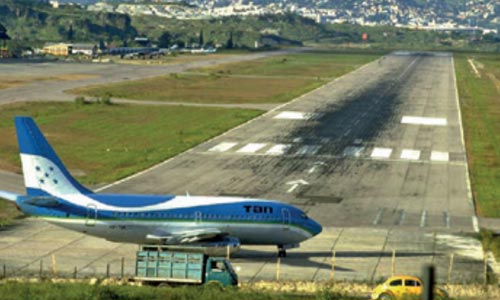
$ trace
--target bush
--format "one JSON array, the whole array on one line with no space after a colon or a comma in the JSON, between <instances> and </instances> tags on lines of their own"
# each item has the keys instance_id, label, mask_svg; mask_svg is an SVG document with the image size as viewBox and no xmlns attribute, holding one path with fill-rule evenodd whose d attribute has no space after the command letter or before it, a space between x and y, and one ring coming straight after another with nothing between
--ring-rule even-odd
<instances>
[{"instance_id":1,"label":"bush","mask_svg":"<svg viewBox=\"0 0 500 300\"><path fill-rule=\"evenodd\" d=\"M74 102L78 105L82 105L87 104L87 102L85 98L86 97L81 96L77 96L74 101L76 101Z\"/></svg>"}]
</instances>

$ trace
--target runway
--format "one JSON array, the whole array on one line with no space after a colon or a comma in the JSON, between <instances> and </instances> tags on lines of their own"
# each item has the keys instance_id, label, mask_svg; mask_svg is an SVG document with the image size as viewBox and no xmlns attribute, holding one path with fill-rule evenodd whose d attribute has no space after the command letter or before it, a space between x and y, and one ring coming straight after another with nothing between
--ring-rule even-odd
<instances>
[{"instance_id":1,"label":"runway","mask_svg":"<svg viewBox=\"0 0 500 300\"><path fill-rule=\"evenodd\" d=\"M482 250L478 241L470 236L478 229L472 202L460 117L452 56L446 53L416 53L396 52L333 81L261 116L148 170L104 188L104 192L136 193L246 196L284 201L301 207L324 226L324 232L298 249L289 251L289 256L282 260L283 279L312 280L327 280L330 275L332 250L337 252L335 278L350 280L376 280L391 273L392 251L396 251L397 273L418 274L423 263L436 263L439 281L445 281L450 254L455 254L455 272L451 281L479 280L482 268ZM69 273L75 265L89 274L103 273L106 261L115 264L124 256L131 259L137 246L116 244L70 232L33 220L27 220L19 228L0 235L0 263L7 263L15 270L36 270L40 258L47 259L54 253L68 262L63 264ZM251 281L275 278L275 247L245 247L232 259L242 280ZM29 256L18 251L26 247L32 249ZM44 246L43 251L37 249L39 238ZM39 226L46 229L30 235ZM86 256L82 256L73 249L80 249Z\"/></svg>"}]
</instances>

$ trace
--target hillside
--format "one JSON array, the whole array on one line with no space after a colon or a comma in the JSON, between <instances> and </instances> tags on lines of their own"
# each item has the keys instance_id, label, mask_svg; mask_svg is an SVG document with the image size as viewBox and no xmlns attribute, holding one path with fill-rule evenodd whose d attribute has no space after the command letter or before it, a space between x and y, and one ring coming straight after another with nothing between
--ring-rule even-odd
<instances>
[{"instance_id":1,"label":"hillside","mask_svg":"<svg viewBox=\"0 0 500 300\"><path fill-rule=\"evenodd\" d=\"M135 28L131 26L131 19L129 16L120 14L98 12L94 13L88 12L76 6L63 6L57 9L52 8L50 5L29 0L4 0L0 2L0 19L15 43L23 44L38 45L48 42L55 42L72 40L82 42L95 42L101 39L108 41L113 41L117 42L129 39L137 34Z\"/></svg>"}]
</instances>

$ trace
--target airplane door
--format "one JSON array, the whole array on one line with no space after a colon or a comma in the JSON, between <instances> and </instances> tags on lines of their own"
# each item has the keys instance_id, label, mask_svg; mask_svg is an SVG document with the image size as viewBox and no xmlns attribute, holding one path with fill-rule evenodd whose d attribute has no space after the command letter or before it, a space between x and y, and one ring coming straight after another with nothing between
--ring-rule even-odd
<instances>
[{"instance_id":1,"label":"airplane door","mask_svg":"<svg viewBox=\"0 0 500 300\"><path fill-rule=\"evenodd\" d=\"M96 205L92 204L88 204L87 207L87 212L85 224L87 226L95 226L97 217L97 209Z\"/></svg>"},{"instance_id":2,"label":"airplane door","mask_svg":"<svg viewBox=\"0 0 500 300\"><path fill-rule=\"evenodd\" d=\"M288 225L292 224L291 223L291 215L289 210L285 208L284 207L281 211L282 215L282 222L284 226L283 225L283 229L288 229Z\"/></svg>"},{"instance_id":3,"label":"airplane door","mask_svg":"<svg viewBox=\"0 0 500 300\"><path fill-rule=\"evenodd\" d=\"M195 214L195 223L201 223L202 221L202 213L200 211L196 211Z\"/></svg>"}]
</instances>

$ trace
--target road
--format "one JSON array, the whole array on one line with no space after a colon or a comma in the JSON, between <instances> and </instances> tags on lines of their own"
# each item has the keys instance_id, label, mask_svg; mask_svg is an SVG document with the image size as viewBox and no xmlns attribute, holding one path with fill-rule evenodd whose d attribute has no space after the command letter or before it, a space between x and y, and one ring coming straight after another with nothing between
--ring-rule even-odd
<instances>
[{"instance_id":1,"label":"road","mask_svg":"<svg viewBox=\"0 0 500 300\"><path fill-rule=\"evenodd\" d=\"M289 251L289 256L282 260L282 279L325 280L330 276L332 252L336 253L335 278L350 280L376 280L391 274L394 250L396 273L419 274L423 264L436 263L439 281L446 281L450 255L454 255L453 283L480 279L483 258L480 243L472 237L477 228L470 188L457 96L453 60L448 53L416 53L396 52L333 81L288 103L272 109L267 113L148 170L103 188L105 192L210 195L233 195L280 200L299 206L324 226L324 232L298 249ZM68 273L75 267L89 274L102 273L107 262L115 266L122 256L127 258L129 273L135 246L111 243L63 230L36 220L27 220L0 237L0 263L7 262L14 272L37 271L39 259L47 260L54 253ZM276 254L275 247L245 247L233 259L243 281L274 279ZM18 250L27 247L31 249L29 256Z\"/></svg>"}]
</instances>

